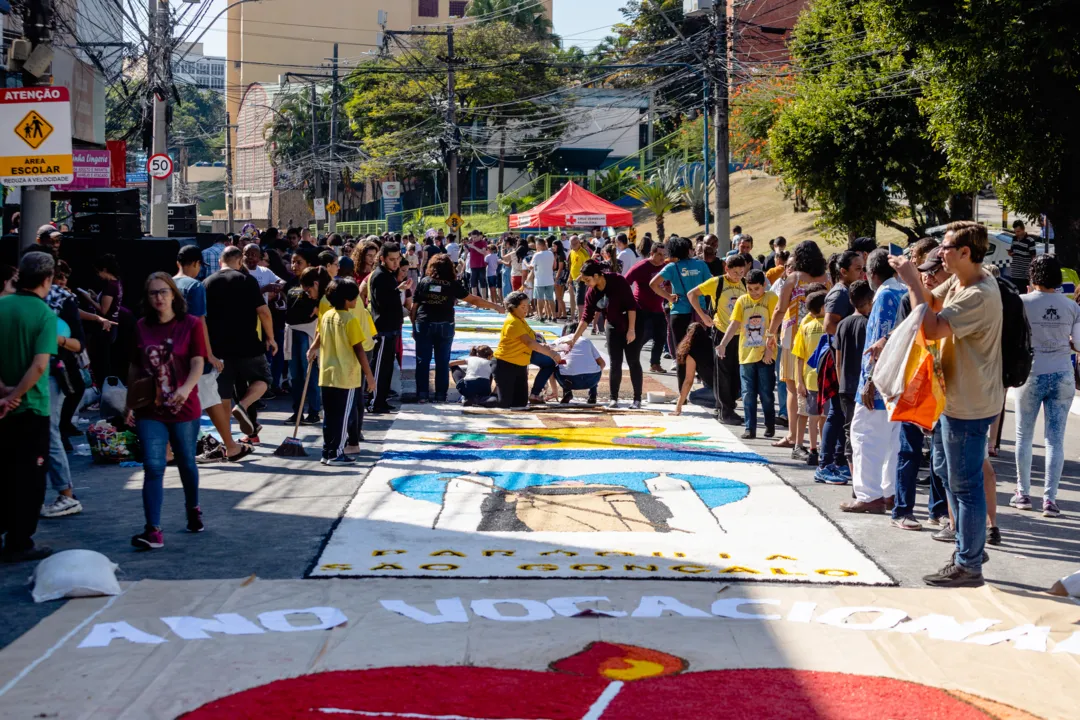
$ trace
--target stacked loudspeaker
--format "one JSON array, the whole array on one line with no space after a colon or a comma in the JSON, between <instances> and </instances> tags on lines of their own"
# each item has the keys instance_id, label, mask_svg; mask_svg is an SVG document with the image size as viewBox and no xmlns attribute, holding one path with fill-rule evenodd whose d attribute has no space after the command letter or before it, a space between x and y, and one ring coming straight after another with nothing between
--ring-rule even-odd
<instances>
[{"instance_id":1,"label":"stacked loudspeaker","mask_svg":"<svg viewBox=\"0 0 1080 720\"><path fill-rule=\"evenodd\" d=\"M104 189L74 192L70 193L72 210L74 214L73 233L76 237L96 238L133 239L142 237L139 191L135 189Z\"/></svg>"},{"instance_id":2,"label":"stacked loudspeaker","mask_svg":"<svg viewBox=\"0 0 1080 720\"><path fill-rule=\"evenodd\" d=\"M170 204L168 208L168 237L194 237L198 231L197 204Z\"/></svg>"}]
</instances>

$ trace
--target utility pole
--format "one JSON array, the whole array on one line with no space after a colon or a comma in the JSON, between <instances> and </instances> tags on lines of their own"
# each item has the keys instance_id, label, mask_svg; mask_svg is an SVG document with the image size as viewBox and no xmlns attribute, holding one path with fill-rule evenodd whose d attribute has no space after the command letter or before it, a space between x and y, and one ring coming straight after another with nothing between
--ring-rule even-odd
<instances>
[{"instance_id":1,"label":"utility pole","mask_svg":"<svg viewBox=\"0 0 1080 720\"><path fill-rule=\"evenodd\" d=\"M717 116L715 126L716 139L715 146L716 158L714 174L717 194L716 203L716 233L722 242L730 241L730 227L731 213L730 208L729 161L729 47L728 3L715 4L716 26L718 33L718 59L719 65L716 75L716 106Z\"/></svg>"},{"instance_id":2,"label":"utility pole","mask_svg":"<svg viewBox=\"0 0 1080 720\"><path fill-rule=\"evenodd\" d=\"M459 141L456 114L455 40L454 29L451 25L447 30L448 98L447 120L450 137L448 148L448 206L450 214L460 214L461 206L458 166L459 162L458 149Z\"/></svg>"},{"instance_id":3,"label":"utility pole","mask_svg":"<svg viewBox=\"0 0 1080 720\"><path fill-rule=\"evenodd\" d=\"M153 135L151 155L167 154L167 91L171 74L169 65L170 59L167 49L168 39L168 7L167 0L148 0L151 25L151 41L148 58L148 72L153 81L151 85L153 117ZM168 233L168 198L166 194L167 180L159 180L151 177L149 194L150 216L150 236L155 237L165 237Z\"/></svg>"},{"instance_id":4,"label":"utility pole","mask_svg":"<svg viewBox=\"0 0 1080 720\"><path fill-rule=\"evenodd\" d=\"M233 173L232 144L231 138L233 129L231 122L231 114L226 112L225 155L225 185L224 189L227 215L226 226L226 233L232 233L234 226L234 206Z\"/></svg>"},{"instance_id":5,"label":"utility pole","mask_svg":"<svg viewBox=\"0 0 1080 720\"><path fill-rule=\"evenodd\" d=\"M51 197L51 185L35 186L21 187L21 202L20 249L24 249L33 245L36 241L36 232L39 227L47 223L52 219ZM53 17L52 0L30 0L24 7L24 32L31 45L32 53L50 52ZM23 71L23 83L24 87L47 86L51 84L51 71L43 72L39 77Z\"/></svg>"},{"instance_id":6,"label":"utility pole","mask_svg":"<svg viewBox=\"0 0 1080 720\"><path fill-rule=\"evenodd\" d=\"M333 51L331 102L330 139L330 153L329 200L336 200L338 175L336 163L337 117L338 87L338 69L339 47L335 42ZM336 233L336 213L327 212L328 223L328 233ZM315 109L313 104L313 115Z\"/></svg>"}]
</instances>

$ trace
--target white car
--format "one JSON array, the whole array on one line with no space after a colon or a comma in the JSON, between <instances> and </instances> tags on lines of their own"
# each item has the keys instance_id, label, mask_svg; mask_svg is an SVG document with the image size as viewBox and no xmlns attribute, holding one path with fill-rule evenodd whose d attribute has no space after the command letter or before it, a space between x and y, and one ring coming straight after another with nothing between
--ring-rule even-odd
<instances>
[{"instance_id":1,"label":"white car","mask_svg":"<svg viewBox=\"0 0 1080 720\"><path fill-rule=\"evenodd\" d=\"M984 265L994 264L998 267L1003 277L1009 278L1008 270L1011 264L1011 258L1009 254L1014 238L1014 233L1007 230L991 230L989 232L989 251L984 260ZM926 231L927 236L934 237L940 240L946 232L946 225L929 228ZM1036 254L1041 255L1047 252L1046 245L1040 236L1033 236L1037 239L1036 248ZM1054 246L1052 243L1049 247L1049 253L1054 254Z\"/></svg>"}]
</instances>

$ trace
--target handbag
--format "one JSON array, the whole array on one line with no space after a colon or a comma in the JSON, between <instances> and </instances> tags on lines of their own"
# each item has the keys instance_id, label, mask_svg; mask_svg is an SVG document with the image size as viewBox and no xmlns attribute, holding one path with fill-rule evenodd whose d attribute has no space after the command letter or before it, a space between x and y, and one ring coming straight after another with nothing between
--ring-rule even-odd
<instances>
[{"instance_id":1,"label":"handbag","mask_svg":"<svg viewBox=\"0 0 1080 720\"><path fill-rule=\"evenodd\" d=\"M126 399L126 407L131 410L137 410L152 406L156 401L156 388L153 378L147 377L137 379L127 390Z\"/></svg>"}]
</instances>

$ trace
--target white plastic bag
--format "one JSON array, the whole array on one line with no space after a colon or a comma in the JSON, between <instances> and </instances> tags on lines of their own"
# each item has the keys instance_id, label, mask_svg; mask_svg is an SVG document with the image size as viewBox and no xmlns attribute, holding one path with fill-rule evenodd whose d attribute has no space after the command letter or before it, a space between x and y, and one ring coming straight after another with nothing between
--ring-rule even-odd
<instances>
[{"instance_id":1,"label":"white plastic bag","mask_svg":"<svg viewBox=\"0 0 1080 720\"><path fill-rule=\"evenodd\" d=\"M110 376L105 379L101 390L100 411L103 418L123 417L126 413L127 389L120 379L114 376Z\"/></svg>"},{"instance_id":2,"label":"white plastic bag","mask_svg":"<svg viewBox=\"0 0 1080 720\"><path fill-rule=\"evenodd\" d=\"M893 398L903 393L905 385L905 372L910 352L914 344L926 313L926 304L919 304L901 324L894 329L880 355L873 373L873 384L884 399Z\"/></svg>"},{"instance_id":3,"label":"white plastic bag","mask_svg":"<svg viewBox=\"0 0 1080 720\"><path fill-rule=\"evenodd\" d=\"M110 561L106 556L94 551L78 549L60 552L45 559L36 566L30 579L34 584L32 592L33 599L37 603L66 598L90 597L116 595L120 594L121 590L115 576L118 566Z\"/></svg>"}]
</instances>

